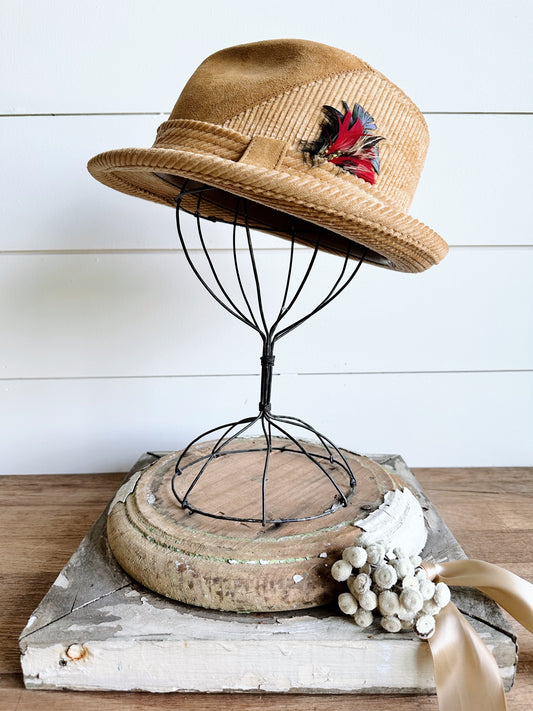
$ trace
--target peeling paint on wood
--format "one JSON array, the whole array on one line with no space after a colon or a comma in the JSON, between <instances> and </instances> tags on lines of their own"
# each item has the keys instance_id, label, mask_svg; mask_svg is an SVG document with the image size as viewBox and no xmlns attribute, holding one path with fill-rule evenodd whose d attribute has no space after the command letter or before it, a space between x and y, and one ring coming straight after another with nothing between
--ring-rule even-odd
<instances>
[{"instance_id":1,"label":"peeling paint on wood","mask_svg":"<svg viewBox=\"0 0 533 711\"><path fill-rule=\"evenodd\" d=\"M375 626L362 631L331 605L297 612L240 614L205 610L181 604L152 593L133 581L117 564L107 544L105 532L107 513L103 513L59 576L60 584L54 584L30 619L20 639L25 684L29 688L52 689L99 689L168 691L259 691L333 693L429 693L435 690L429 648L410 633L392 636ZM480 593L457 588L453 592L453 600L494 654L507 689L512 685L516 666L516 643L510 627L497 607ZM430 560L466 557L463 552L399 456L375 456L378 461L406 481L422 505L429 533L423 557ZM135 474L151 460L145 456L131 472Z\"/></svg>"}]
</instances>

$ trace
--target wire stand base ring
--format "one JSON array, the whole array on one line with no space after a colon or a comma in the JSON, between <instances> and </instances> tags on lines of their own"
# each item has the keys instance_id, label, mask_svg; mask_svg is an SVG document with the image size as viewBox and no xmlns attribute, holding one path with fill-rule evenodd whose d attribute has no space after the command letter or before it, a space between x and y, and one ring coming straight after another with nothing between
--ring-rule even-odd
<instances>
[{"instance_id":1,"label":"wire stand base ring","mask_svg":"<svg viewBox=\"0 0 533 711\"><path fill-rule=\"evenodd\" d=\"M223 429L223 436L210 443L196 446L194 441L183 450L177 461L171 484L173 494L185 510L217 519L265 525L301 522L326 516L347 505L355 490L356 482L348 461L339 449L321 434L318 442L304 441L293 436L243 437L242 433L262 418L258 417L218 427L207 435ZM204 502L212 499L210 492L223 482L231 494L225 497L225 511L208 509ZM276 429L288 435L287 423L294 425L293 418L263 415L269 430ZM318 497L309 503L305 514L297 504L298 498L307 499L301 496L302 490L313 490ZM240 480L246 483L245 497L231 495ZM288 488L284 473L291 470L292 490ZM311 427L301 422L300 429L309 433ZM233 483L228 477L228 471L232 472ZM263 430L268 429L263 421ZM232 430L237 432L229 437Z\"/></svg>"}]
</instances>

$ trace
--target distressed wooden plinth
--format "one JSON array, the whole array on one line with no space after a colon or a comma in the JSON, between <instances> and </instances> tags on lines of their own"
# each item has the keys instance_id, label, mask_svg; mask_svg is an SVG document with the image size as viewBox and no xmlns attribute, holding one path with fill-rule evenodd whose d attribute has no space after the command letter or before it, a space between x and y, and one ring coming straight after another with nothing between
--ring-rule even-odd
<instances>
[{"instance_id":1,"label":"distressed wooden plinth","mask_svg":"<svg viewBox=\"0 0 533 711\"><path fill-rule=\"evenodd\" d=\"M309 520L263 526L259 523L217 519L196 513L191 514L180 506L172 493L171 484L179 452L165 457L130 479L117 494L110 508L107 531L110 546L117 560L130 575L151 590L185 603L211 609L238 611L282 611L320 606L335 599L341 587L330 575L331 565L354 540L359 530L353 524L381 506L385 492L397 489L397 478L371 459L342 451L357 480L356 490L346 506L341 506L333 513ZM209 511L247 518L261 518L261 477L265 455L255 452L240 453L241 449L253 449L256 443L253 439L235 439L227 450L239 450L239 454L221 457L213 462L210 475L202 477L194 491L196 501ZM304 456L295 452L273 451L270 456L266 501L268 517L300 517L317 515L330 505L336 492L330 480ZM425 530L417 530L416 520L411 520L403 507L388 508L385 524L394 516L398 536L402 527L412 528L415 539L413 552L418 553L425 543ZM175 480L181 498L199 469L198 465ZM192 456L198 457L209 451L213 443L198 445ZM288 446L290 442L281 438L273 440L276 446Z\"/></svg>"},{"instance_id":2,"label":"distressed wooden plinth","mask_svg":"<svg viewBox=\"0 0 533 711\"><path fill-rule=\"evenodd\" d=\"M144 588L123 570L110 550L106 534L107 508L79 547L30 618L20 638L21 659L25 685L32 689L112 690L227 692L275 692L425 694L434 692L433 668L428 645L409 632L391 635L375 624L362 631L333 604L307 610L242 614L205 610L165 598ZM494 603L472 589L455 588L452 593L455 604L494 654L507 690L513 684L517 650L511 627ZM400 456L373 456L395 479L399 477L411 488L424 511L429 536L422 557L436 561L466 557ZM144 454L127 478L128 482L157 458Z\"/></svg>"}]
</instances>

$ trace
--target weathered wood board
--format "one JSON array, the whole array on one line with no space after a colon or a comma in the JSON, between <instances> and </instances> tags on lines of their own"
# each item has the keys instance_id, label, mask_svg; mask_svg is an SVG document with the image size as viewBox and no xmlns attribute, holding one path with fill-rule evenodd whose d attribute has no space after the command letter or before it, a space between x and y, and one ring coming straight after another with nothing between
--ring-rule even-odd
<instances>
[{"instance_id":1,"label":"weathered wood board","mask_svg":"<svg viewBox=\"0 0 533 711\"><path fill-rule=\"evenodd\" d=\"M164 598L143 588L120 568L109 549L106 536L107 509L90 531L29 620L20 638L21 659L26 687L48 689L180 691L252 691L338 693L434 693L433 667L428 646L411 633L392 635L375 626L362 631L332 605L294 612L241 614L203 610ZM517 649L512 629L495 604L474 590L455 588L453 600L496 657L506 689L512 685L516 667ZM429 533L423 558L438 561L466 556L399 455L378 455L371 457L393 471L412 488L424 509ZM131 477L157 457L145 454L130 472Z\"/></svg>"}]
</instances>

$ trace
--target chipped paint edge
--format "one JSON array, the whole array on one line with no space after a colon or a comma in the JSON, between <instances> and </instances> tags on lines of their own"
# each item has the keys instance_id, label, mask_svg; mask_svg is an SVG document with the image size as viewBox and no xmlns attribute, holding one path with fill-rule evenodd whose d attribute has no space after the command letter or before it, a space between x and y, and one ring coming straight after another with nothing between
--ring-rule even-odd
<instances>
[{"instance_id":1,"label":"chipped paint edge","mask_svg":"<svg viewBox=\"0 0 533 711\"><path fill-rule=\"evenodd\" d=\"M109 506L108 513L109 514L117 503L125 503L127 499L133 492L144 470L142 470L132 474L120 487L117 491Z\"/></svg>"}]
</instances>

